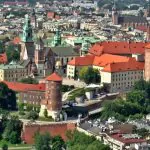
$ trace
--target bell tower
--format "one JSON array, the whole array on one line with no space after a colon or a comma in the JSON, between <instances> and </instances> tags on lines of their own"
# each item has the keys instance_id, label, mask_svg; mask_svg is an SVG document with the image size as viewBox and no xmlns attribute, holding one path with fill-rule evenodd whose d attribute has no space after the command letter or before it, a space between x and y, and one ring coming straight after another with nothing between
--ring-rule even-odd
<instances>
[{"instance_id":1,"label":"bell tower","mask_svg":"<svg viewBox=\"0 0 150 150\"><path fill-rule=\"evenodd\" d=\"M118 19L119 15L117 9L115 0L114 1L114 5L112 9L112 22L114 25L118 25Z\"/></svg>"},{"instance_id":2,"label":"bell tower","mask_svg":"<svg viewBox=\"0 0 150 150\"><path fill-rule=\"evenodd\" d=\"M31 23L30 19L28 15L26 15L25 18L25 23L23 27L23 31L22 40L24 42L33 42L33 36Z\"/></svg>"},{"instance_id":3,"label":"bell tower","mask_svg":"<svg viewBox=\"0 0 150 150\"><path fill-rule=\"evenodd\" d=\"M57 28L56 31L56 33L54 37L54 41L53 42L54 46L58 46L61 45L61 32L59 28Z\"/></svg>"}]
</instances>

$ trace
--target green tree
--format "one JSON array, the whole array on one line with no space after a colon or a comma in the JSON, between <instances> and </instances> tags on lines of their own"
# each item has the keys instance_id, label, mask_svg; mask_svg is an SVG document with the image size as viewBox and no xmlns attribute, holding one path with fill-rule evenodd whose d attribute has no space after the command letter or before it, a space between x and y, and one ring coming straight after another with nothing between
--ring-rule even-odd
<instances>
[{"instance_id":1,"label":"green tree","mask_svg":"<svg viewBox=\"0 0 150 150\"><path fill-rule=\"evenodd\" d=\"M2 146L2 150L8 150L8 146L5 142Z\"/></svg>"},{"instance_id":2,"label":"green tree","mask_svg":"<svg viewBox=\"0 0 150 150\"><path fill-rule=\"evenodd\" d=\"M18 142L18 133L14 131L13 130L9 136L9 142L13 144L17 144ZM20 142L20 139L19 140Z\"/></svg>"},{"instance_id":3,"label":"green tree","mask_svg":"<svg viewBox=\"0 0 150 150\"><path fill-rule=\"evenodd\" d=\"M56 137L52 138L52 150L61 150L63 146L64 149L65 147L65 143L61 137L59 136L54 136Z\"/></svg>"},{"instance_id":4,"label":"green tree","mask_svg":"<svg viewBox=\"0 0 150 150\"><path fill-rule=\"evenodd\" d=\"M93 83L100 83L100 75L98 70L96 69L94 69L90 67L84 67L80 70L79 74L79 78L84 81L84 82L88 84Z\"/></svg>"},{"instance_id":5,"label":"green tree","mask_svg":"<svg viewBox=\"0 0 150 150\"><path fill-rule=\"evenodd\" d=\"M136 91L132 91L127 94L127 99L126 97L127 101L131 101L129 102L140 104L142 107L144 105L145 101L146 95L145 91L141 91L137 90Z\"/></svg>"},{"instance_id":6,"label":"green tree","mask_svg":"<svg viewBox=\"0 0 150 150\"><path fill-rule=\"evenodd\" d=\"M21 142L21 136L22 126L22 122L17 118L19 117L13 116L7 121L6 126L4 130L3 137L4 139L10 142L12 142L12 144L16 144Z\"/></svg>"},{"instance_id":7,"label":"green tree","mask_svg":"<svg viewBox=\"0 0 150 150\"><path fill-rule=\"evenodd\" d=\"M142 79L140 80L136 82L135 82L134 86L134 90L145 90L146 88L146 84L147 84L145 80Z\"/></svg>"},{"instance_id":8,"label":"green tree","mask_svg":"<svg viewBox=\"0 0 150 150\"><path fill-rule=\"evenodd\" d=\"M86 150L84 149L93 150L110 150L109 146L106 146L99 141L94 138L96 137L86 135L83 133L81 133L77 131L68 131L66 135L67 135L67 142L66 142L68 149L75 150Z\"/></svg>"},{"instance_id":9,"label":"green tree","mask_svg":"<svg viewBox=\"0 0 150 150\"><path fill-rule=\"evenodd\" d=\"M5 51L6 51L7 58L9 62L14 61L19 61L20 59L20 53L15 46L16 45L9 45L7 46Z\"/></svg>"},{"instance_id":10,"label":"green tree","mask_svg":"<svg viewBox=\"0 0 150 150\"><path fill-rule=\"evenodd\" d=\"M51 150L50 143L51 139L49 134L48 133L42 134L36 133L35 138L35 146L36 150Z\"/></svg>"},{"instance_id":11,"label":"green tree","mask_svg":"<svg viewBox=\"0 0 150 150\"><path fill-rule=\"evenodd\" d=\"M24 103L18 103L18 110L22 112L23 110L24 112Z\"/></svg>"},{"instance_id":12,"label":"green tree","mask_svg":"<svg viewBox=\"0 0 150 150\"><path fill-rule=\"evenodd\" d=\"M5 83L1 82L0 83L0 107L3 109L8 109L15 110L16 108L16 93L10 89L8 87Z\"/></svg>"},{"instance_id":13,"label":"green tree","mask_svg":"<svg viewBox=\"0 0 150 150\"><path fill-rule=\"evenodd\" d=\"M32 110L33 111L30 111L27 115L27 119L33 120L33 121L37 119L38 119L39 115L38 117L38 113Z\"/></svg>"},{"instance_id":14,"label":"green tree","mask_svg":"<svg viewBox=\"0 0 150 150\"><path fill-rule=\"evenodd\" d=\"M32 111L33 109L33 105L31 104L26 104L26 110L28 111Z\"/></svg>"},{"instance_id":15,"label":"green tree","mask_svg":"<svg viewBox=\"0 0 150 150\"><path fill-rule=\"evenodd\" d=\"M20 82L30 84L38 84L38 81L37 80L30 77L22 79L21 78Z\"/></svg>"}]
</instances>

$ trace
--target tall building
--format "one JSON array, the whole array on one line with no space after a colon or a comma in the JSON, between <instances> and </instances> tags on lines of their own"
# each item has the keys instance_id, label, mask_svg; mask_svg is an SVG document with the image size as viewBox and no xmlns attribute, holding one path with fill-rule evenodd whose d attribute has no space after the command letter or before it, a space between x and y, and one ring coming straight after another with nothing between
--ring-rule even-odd
<instances>
[{"instance_id":1,"label":"tall building","mask_svg":"<svg viewBox=\"0 0 150 150\"><path fill-rule=\"evenodd\" d=\"M146 81L150 81L150 45L147 45L145 51L145 70L144 71L145 75L145 79Z\"/></svg>"},{"instance_id":2,"label":"tall building","mask_svg":"<svg viewBox=\"0 0 150 150\"><path fill-rule=\"evenodd\" d=\"M112 21L114 25L118 25L118 21L119 13L118 13L115 1L114 0L114 5L112 9Z\"/></svg>"},{"instance_id":3,"label":"tall building","mask_svg":"<svg viewBox=\"0 0 150 150\"><path fill-rule=\"evenodd\" d=\"M25 19L25 23L23 27L23 32L22 37L21 48L20 59L22 60L33 59L34 55L34 49L35 49L33 40L33 36L31 23L30 19L28 15L26 15Z\"/></svg>"},{"instance_id":4,"label":"tall building","mask_svg":"<svg viewBox=\"0 0 150 150\"><path fill-rule=\"evenodd\" d=\"M54 37L53 44L54 47L62 45L61 44L61 32L59 28L57 28L56 31L56 33Z\"/></svg>"},{"instance_id":5,"label":"tall building","mask_svg":"<svg viewBox=\"0 0 150 150\"><path fill-rule=\"evenodd\" d=\"M44 111L47 110L48 114L48 116L50 116L55 120L57 120L59 118L61 110L62 110L62 100L61 89L62 79L58 74L54 73L52 74L46 78L46 80L45 99L41 101L41 107L40 114L38 115L43 116L44 116Z\"/></svg>"}]
</instances>

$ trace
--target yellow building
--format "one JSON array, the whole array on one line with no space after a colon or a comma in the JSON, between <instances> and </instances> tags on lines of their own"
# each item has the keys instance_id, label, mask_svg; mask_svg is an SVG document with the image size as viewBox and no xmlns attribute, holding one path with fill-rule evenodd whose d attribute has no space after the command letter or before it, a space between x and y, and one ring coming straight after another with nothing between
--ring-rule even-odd
<instances>
[{"instance_id":1,"label":"yellow building","mask_svg":"<svg viewBox=\"0 0 150 150\"><path fill-rule=\"evenodd\" d=\"M21 79L25 78L27 75L27 70L22 66L15 63L16 62L11 62L10 64L4 65L6 64L1 64L0 67L0 81L10 81L15 82L20 80Z\"/></svg>"}]
</instances>

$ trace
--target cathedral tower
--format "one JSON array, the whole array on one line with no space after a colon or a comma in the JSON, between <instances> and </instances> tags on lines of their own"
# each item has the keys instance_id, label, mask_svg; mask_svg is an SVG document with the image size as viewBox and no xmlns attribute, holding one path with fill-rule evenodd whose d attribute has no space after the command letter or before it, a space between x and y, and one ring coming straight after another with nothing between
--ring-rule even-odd
<instances>
[{"instance_id":1,"label":"cathedral tower","mask_svg":"<svg viewBox=\"0 0 150 150\"><path fill-rule=\"evenodd\" d=\"M33 38L32 40L33 37L32 32L32 28L30 19L28 15L26 15L25 18L25 23L23 27L23 31L22 40L24 42L33 42Z\"/></svg>"},{"instance_id":2,"label":"cathedral tower","mask_svg":"<svg viewBox=\"0 0 150 150\"><path fill-rule=\"evenodd\" d=\"M26 15L25 18L25 23L24 23L22 36L21 47L20 60L26 60L31 59L31 61L34 57L34 51L35 49L33 39L33 35L31 23L30 19L28 15Z\"/></svg>"},{"instance_id":3,"label":"cathedral tower","mask_svg":"<svg viewBox=\"0 0 150 150\"><path fill-rule=\"evenodd\" d=\"M112 9L112 22L114 25L118 25L118 18L119 16L116 5L115 0L114 1L114 5Z\"/></svg>"},{"instance_id":4,"label":"cathedral tower","mask_svg":"<svg viewBox=\"0 0 150 150\"><path fill-rule=\"evenodd\" d=\"M57 28L56 31L56 33L54 37L54 41L53 42L54 46L58 46L61 45L61 32L59 28Z\"/></svg>"}]
</instances>

